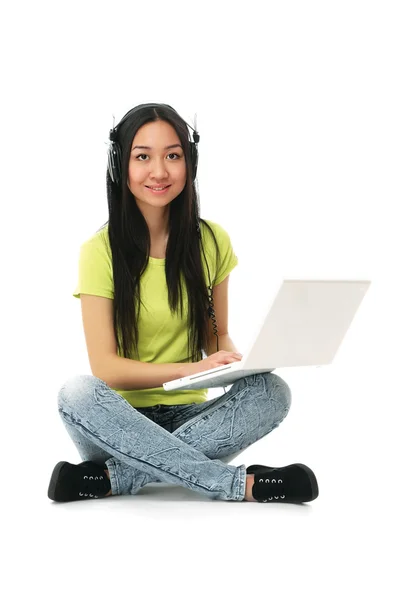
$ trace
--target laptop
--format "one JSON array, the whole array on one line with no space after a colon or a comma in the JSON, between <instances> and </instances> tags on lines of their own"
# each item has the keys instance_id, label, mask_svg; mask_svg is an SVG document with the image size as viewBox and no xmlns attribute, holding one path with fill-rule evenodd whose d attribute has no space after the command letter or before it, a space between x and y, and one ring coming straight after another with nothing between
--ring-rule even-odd
<instances>
[{"instance_id":1,"label":"laptop","mask_svg":"<svg viewBox=\"0 0 400 600\"><path fill-rule=\"evenodd\" d=\"M371 283L369 280L292 280L284 279L281 284L272 303L262 318L260 325L253 334L248 350L239 361L163 383L165 391L180 389L200 389L226 386L234 383L237 379L255 374L272 371L277 368L307 366L323 366L332 362Z\"/></svg>"}]
</instances>

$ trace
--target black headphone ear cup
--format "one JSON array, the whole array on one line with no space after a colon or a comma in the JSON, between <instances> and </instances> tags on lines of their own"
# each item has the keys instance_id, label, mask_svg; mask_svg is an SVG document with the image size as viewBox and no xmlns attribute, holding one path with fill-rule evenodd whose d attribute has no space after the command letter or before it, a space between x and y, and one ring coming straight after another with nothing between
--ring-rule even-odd
<instances>
[{"instance_id":1,"label":"black headphone ear cup","mask_svg":"<svg viewBox=\"0 0 400 600\"><path fill-rule=\"evenodd\" d=\"M113 182L118 185L120 183L121 165L121 150L119 144L116 142L112 142L109 148L108 157L108 168L110 176Z\"/></svg>"},{"instance_id":2,"label":"black headphone ear cup","mask_svg":"<svg viewBox=\"0 0 400 600\"><path fill-rule=\"evenodd\" d=\"M122 154L121 149L119 144L117 142L115 150L115 169L117 181L119 185L121 181L122 163Z\"/></svg>"},{"instance_id":3,"label":"black headphone ear cup","mask_svg":"<svg viewBox=\"0 0 400 600\"><path fill-rule=\"evenodd\" d=\"M193 182L196 178L197 171L198 157L198 152L195 143L191 142L190 143L190 151L192 167L193 175Z\"/></svg>"}]
</instances>

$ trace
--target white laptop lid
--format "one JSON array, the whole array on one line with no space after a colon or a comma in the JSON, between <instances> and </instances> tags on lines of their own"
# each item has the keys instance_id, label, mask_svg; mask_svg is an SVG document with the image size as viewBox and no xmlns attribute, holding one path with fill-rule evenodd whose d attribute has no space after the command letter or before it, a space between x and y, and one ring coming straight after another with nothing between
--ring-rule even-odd
<instances>
[{"instance_id":1,"label":"white laptop lid","mask_svg":"<svg viewBox=\"0 0 400 600\"><path fill-rule=\"evenodd\" d=\"M344 337L371 282L364 280L284 280L281 285L269 309L264 314L260 327L256 332L243 358L249 368L282 367L329 364L333 359Z\"/></svg>"}]
</instances>

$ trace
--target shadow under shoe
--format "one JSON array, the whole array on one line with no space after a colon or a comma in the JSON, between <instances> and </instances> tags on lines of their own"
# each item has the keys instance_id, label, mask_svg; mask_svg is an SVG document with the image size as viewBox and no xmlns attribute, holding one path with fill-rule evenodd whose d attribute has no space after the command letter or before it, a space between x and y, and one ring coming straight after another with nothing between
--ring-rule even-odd
<instances>
[{"instance_id":1,"label":"shadow under shoe","mask_svg":"<svg viewBox=\"0 0 400 600\"><path fill-rule=\"evenodd\" d=\"M309 502L317 498L319 494L318 483L315 475L311 469L305 465L298 463L279 468L270 467L262 465L251 465L246 470L248 474L254 474L254 483L252 489L253 498L259 502L271 502L296 503Z\"/></svg>"},{"instance_id":2,"label":"shadow under shoe","mask_svg":"<svg viewBox=\"0 0 400 600\"><path fill-rule=\"evenodd\" d=\"M65 461L60 461L55 467L52 474L48 490L48 496L52 501L63 502L96 498L101 498L107 495L111 488L110 482L105 472L106 465L101 466L91 461L86 461L76 465L71 464Z\"/></svg>"}]
</instances>

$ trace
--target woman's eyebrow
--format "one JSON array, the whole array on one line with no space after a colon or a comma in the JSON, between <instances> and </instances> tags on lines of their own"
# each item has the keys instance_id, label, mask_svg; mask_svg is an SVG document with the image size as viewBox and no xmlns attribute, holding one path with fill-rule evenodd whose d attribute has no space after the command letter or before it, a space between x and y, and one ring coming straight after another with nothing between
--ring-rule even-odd
<instances>
[{"instance_id":1,"label":"woman's eyebrow","mask_svg":"<svg viewBox=\"0 0 400 600\"><path fill-rule=\"evenodd\" d=\"M136 149L144 149L151 150L152 148L147 146L137 145L132 150L132 151ZM182 144L174 144L172 145L167 146L163 149L165 150L177 147L179 147L183 149L181 145Z\"/></svg>"}]
</instances>

